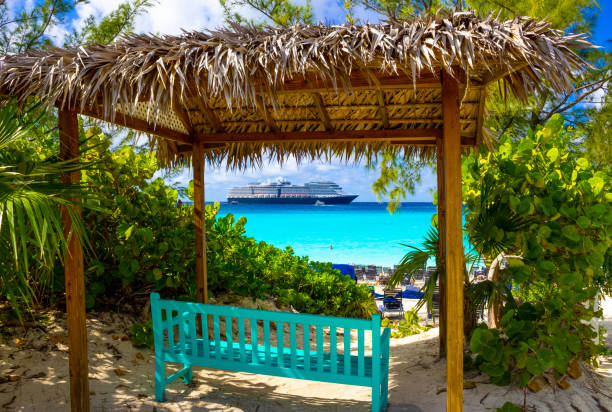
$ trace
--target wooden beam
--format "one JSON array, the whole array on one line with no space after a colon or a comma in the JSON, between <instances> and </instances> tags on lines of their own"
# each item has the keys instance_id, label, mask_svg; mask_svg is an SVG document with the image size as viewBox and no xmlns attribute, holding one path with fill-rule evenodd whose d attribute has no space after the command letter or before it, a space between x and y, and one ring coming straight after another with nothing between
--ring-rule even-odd
<instances>
[{"instance_id":1,"label":"wooden beam","mask_svg":"<svg viewBox=\"0 0 612 412\"><path fill-rule=\"evenodd\" d=\"M333 130L329 115L325 107L322 97L319 93L316 92L311 94L321 123L326 131L330 131Z\"/></svg>"},{"instance_id":2,"label":"wooden beam","mask_svg":"<svg viewBox=\"0 0 612 412\"><path fill-rule=\"evenodd\" d=\"M69 356L70 405L72 411L89 411L89 396L88 367L85 298L84 268L82 247L73 227L68 209L62 208L62 222L68 248L64 260L66 308L68 336ZM60 149L60 160L64 161L79 157L79 135L77 111L58 110ZM80 171L75 171L68 174L64 174L61 179L63 183L79 183L81 179ZM75 207L75 211L80 215L80 207Z\"/></svg>"},{"instance_id":3,"label":"wooden beam","mask_svg":"<svg viewBox=\"0 0 612 412\"><path fill-rule=\"evenodd\" d=\"M202 98L196 99L196 105L201 113L203 114L207 121L216 133L221 133L225 132L225 130L218 118L214 112Z\"/></svg>"},{"instance_id":4,"label":"wooden beam","mask_svg":"<svg viewBox=\"0 0 612 412\"><path fill-rule=\"evenodd\" d=\"M442 124L442 118L409 118L399 119L395 119L389 119L390 128L403 125L420 125L425 123L429 124L434 123ZM380 118L363 118L361 119L329 119L333 127L334 124L349 125L373 125L377 127L382 124ZM245 126L259 126L263 124L260 120L234 120L230 121L224 122L224 126L230 129L236 127L241 128ZM312 125L317 125L321 123L321 120L305 119L293 120L284 120L282 119L278 122L287 125L295 125L299 126ZM477 119L461 119L460 122L467 125L468 124L477 123ZM377 130L385 130L383 129L374 129ZM335 128L337 130L341 129Z\"/></svg>"},{"instance_id":5,"label":"wooden beam","mask_svg":"<svg viewBox=\"0 0 612 412\"><path fill-rule=\"evenodd\" d=\"M437 147L438 139L424 139L422 140L398 141L392 140L388 142L393 145L412 146L433 146ZM473 146L474 138L462 136L461 141L462 146Z\"/></svg>"},{"instance_id":6,"label":"wooden beam","mask_svg":"<svg viewBox=\"0 0 612 412\"><path fill-rule=\"evenodd\" d=\"M463 402L463 324L464 312L463 283L464 261L462 238L462 189L461 166L461 151L459 86L457 80L453 78L443 71L442 76L443 122L443 156L445 184L446 222L445 242L446 246L446 287L447 319L447 349L446 353L447 375L447 412L462 412Z\"/></svg>"},{"instance_id":7,"label":"wooden beam","mask_svg":"<svg viewBox=\"0 0 612 412\"><path fill-rule=\"evenodd\" d=\"M191 145L182 145L177 148L177 152L180 153L189 153L193 151L193 146ZM226 145L223 143L213 143L211 144L203 144L203 146L204 150L208 150L223 147Z\"/></svg>"},{"instance_id":8,"label":"wooden beam","mask_svg":"<svg viewBox=\"0 0 612 412\"><path fill-rule=\"evenodd\" d=\"M206 227L205 229L205 190L204 186L205 182L204 159L204 144L201 142L195 142L193 146L192 162L194 175L194 212L195 234L196 260L196 280L197 296L198 302L204 303L208 303L207 284Z\"/></svg>"},{"instance_id":9,"label":"wooden beam","mask_svg":"<svg viewBox=\"0 0 612 412\"><path fill-rule=\"evenodd\" d=\"M440 358L445 357L446 351L446 324L447 314L445 301L446 297L445 289L446 289L445 263L446 247L446 201L445 196L446 192L444 174L443 139L436 139L437 181L437 206L438 228L439 239L438 246L438 260L436 263L438 271L439 299L439 354Z\"/></svg>"},{"instance_id":10,"label":"wooden beam","mask_svg":"<svg viewBox=\"0 0 612 412\"><path fill-rule=\"evenodd\" d=\"M191 144L192 141L190 136L175 130L160 126L155 127L145 120L139 119L132 116L116 112L113 122L106 118L99 112L90 108L86 107L83 109L79 109L79 113L94 118L113 124L133 129L144 133L156 135L163 138L181 143Z\"/></svg>"},{"instance_id":11,"label":"wooden beam","mask_svg":"<svg viewBox=\"0 0 612 412\"><path fill-rule=\"evenodd\" d=\"M363 68L362 70L354 70L350 75L348 79L350 83L349 89L357 90L386 89L414 89L415 83L417 88L440 88L440 79L432 73L428 71L423 71L417 80L413 82L412 76L402 73L392 73L380 70ZM334 88L332 82L328 80L322 80L316 73L308 73L305 75L297 74L290 79L285 80L275 88L274 93L281 94L289 93L326 92L334 92ZM267 85L263 84L255 84L255 91L262 93L268 93ZM462 84L466 82L465 72L457 70L459 80ZM337 84L338 91L343 91L345 86L339 78ZM471 79L470 88L478 88L481 86ZM378 81L373 83L372 77Z\"/></svg>"},{"instance_id":12,"label":"wooden beam","mask_svg":"<svg viewBox=\"0 0 612 412\"><path fill-rule=\"evenodd\" d=\"M271 131L276 132L280 130L274 119L265 105L265 97L262 97L261 102L257 99L257 108L261 114L264 120L264 121Z\"/></svg>"},{"instance_id":13,"label":"wooden beam","mask_svg":"<svg viewBox=\"0 0 612 412\"><path fill-rule=\"evenodd\" d=\"M398 140L399 141L391 140L390 139L389 144L393 145L402 146L435 146L436 142L435 139L423 139L421 140L410 140L409 142Z\"/></svg>"},{"instance_id":14,"label":"wooden beam","mask_svg":"<svg viewBox=\"0 0 612 412\"><path fill-rule=\"evenodd\" d=\"M193 134L194 132L193 126L190 118L187 111L184 106L180 105L182 106L175 106L175 108L174 112L181 122L189 134Z\"/></svg>"},{"instance_id":15,"label":"wooden beam","mask_svg":"<svg viewBox=\"0 0 612 412\"><path fill-rule=\"evenodd\" d=\"M477 117L477 128L476 132L475 145L478 146L482 143L483 132L484 122L484 118L486 106L486 88L480 89L479 98L479 103Z\"/></svg>"},{"instance_id":16,"label":"wooden beam","mask_svg":"<svg viewBox=\"0 0 612 412\"><path fill-rule=\"evenodd\" d=\"M384 98L384 94L383 90L379 89L378 91L377 89L377 96L378 104L382 122L384 128L389 128L389 118L387 109Z\"/></svg>"},{"instance_id":17,"label":"wooden beam","mask_svg":"<svg viewBox=\"0 0 612 412\"><path fill-rule=\"evenodd\" d=\"M442 129L397 129L389 130L337 131L297 132L264 132L242 133L212 133L196 134L194 137L195 141L201 141L207 143L234 143L257 142L281 142L330 141L391 141L389 140L410 142L412 140L423 140L431 139L435 142L435 138L442 136Z\"/></svg>"}]
</instances>

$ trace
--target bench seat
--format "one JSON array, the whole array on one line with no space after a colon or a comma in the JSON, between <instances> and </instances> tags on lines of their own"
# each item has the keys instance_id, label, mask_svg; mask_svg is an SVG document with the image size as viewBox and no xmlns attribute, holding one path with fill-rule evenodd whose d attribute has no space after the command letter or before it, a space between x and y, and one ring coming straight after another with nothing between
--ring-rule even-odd
<instances>
[{"instance_id":1,"label":"bench seat","mask_svg":"<svg viewBox=\"0 0 612 412\"><path fill-rule=\"evenodd\" d=\"M276 347L270 347L270 365L266 365L265 346L258 345L257 356L258 362L252 362L252 344L244 344L245 359L249 360L246 364L241 362L240 343L232 342L232 358L229 357L228 345L226 341L221 341L219 359L216 358L216 342L202 339L196 339L196 357L193 356L190 344L186 344L184 349L176 345L173 349L163 348L164 357L167 362L180 363L188 362L194 365L213 368L249 372L244 369L252 366L253 373L261 373L261 367L269 366L277 370L273 375L298 378L301 372L311 372L303 375L304 379L315 380L326 379L327 382L342 383L364 386L366 380L350 381L346 382L343 376L333 378L328 375L332 372L332 362L330 353L323 352L323 357L320 373L318 365L318 352L310 350L309 355L309 369L306 368L306 358L302 349L296 349L295 365L291 365L291 348L285 348L280 356ZM372 356L364 356L364 378L372 378ZM348 374L354 377L358 375L359 356L350 355L350 362L351 368ZM345 362L343 354L339 354L335 362L338 374L345 375L344 366ZM207 341L209 345L209 357L204 357L204 345ZM307 375L316 376L316 379L309 379ZM283 366L279 368L279 357Z\"/></svg>"},{"instance_id":2,"label":"bench seat","mask_svg":"<svg viewBox=\"0 0 612 412\"><path fill-rule=\"evenodd\" d=\"M372 320L355 319L269 311L165 300L153 293L151 299L155 348L155 386L156 400L163 401L165 386L181 376L186 384L192 381L192 366L325 382L372 387L372 411L377 412L387 407L390 329L386 328L380 333L380 315L373 315ZM183 368L166 378L165 362L183 364ZM372 356L365 356L365 331L371 331ZM357 344L351 341L351 331L357 331ZM298 330L304 331L300 340L297 335ZM289 336L285 336L285 326L289 331ZM238 327L238 333L233 329L236 322ZM228 334L222 339L221 330Z\"/></svg>"}]
</instances>

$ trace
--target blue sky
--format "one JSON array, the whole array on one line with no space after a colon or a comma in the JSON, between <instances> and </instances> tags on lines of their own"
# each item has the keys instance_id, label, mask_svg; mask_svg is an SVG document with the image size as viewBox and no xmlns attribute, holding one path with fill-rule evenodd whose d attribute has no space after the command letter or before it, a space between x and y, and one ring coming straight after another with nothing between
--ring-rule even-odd
<instances>
[{"instance_id":1,"label":"blue sky","mask_svg":"<svg viewBox=\"0 0 612 412\"><path fill-rule=\"evenodd\" d=\"M317 179L325 179L337 182L348 192L359 194L358 201L376 201L375 197L371 190L371 186L378 176L377 172L368 170L361 164L353 164L347 165L339 162L325 163L320 161L298 164L290 159L284 166L273 162L260 169L254 169L243 172L228 172L223 168L207 168L206 173L206 192L207 200L225 200L227 189L232 186L241 185L254 181L265 181L282 176L295 183L302 183ZM223 25L223 12L217 0L158 0L148 13L137 18L135 31L165 34L179 34L181 29L190 30L212 29ZM65 25L54 27L51 33L55 42L61 44L64 37L75 28L79 28L90 14L97 17L107 14L116 8L123 0L92 0L87 4L79 4L75 13ZM600 0L601 12L594 33L594 42L611 50L612 44L612 0ZM343 23L345 14L342 8L342 0L310 0L315 19L331 23ZM435 174L430 170L424 170L422 182L418 186L414 195L408 197L405 201L431 201L436 183ZM8 0L7 4L14 10L31 6L36 0ZM192 171L186 169L176 180L180 184L187 186ZM377 18L364 10L357 10L356 15L363 21L371 21ZM259 17L254 12L245 10L243 14L252 17Z\"/></svg>"}]
</instances>

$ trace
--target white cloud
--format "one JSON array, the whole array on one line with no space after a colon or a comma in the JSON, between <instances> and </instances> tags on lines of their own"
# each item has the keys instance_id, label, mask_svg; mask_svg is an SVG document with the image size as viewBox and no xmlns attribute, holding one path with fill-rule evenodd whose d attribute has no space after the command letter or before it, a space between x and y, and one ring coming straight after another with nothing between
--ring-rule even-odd
<instances>
[{"instance_id":1,"label":"white cloud","mask_svg":"<svg viewBox=\"0 0 612 412\"><path fill-rule=\"evenodd\" d=\"M586 104L598 109L602 107L604 100L608 92L609 83L607 81L601 88L596 91L586 100Z\"/></svg>"},{"instance_id":2,"label":"white cloud","mask_svg":"<svg viewBox=\"0 0 612 412\"><path fill-rule=\"evenodd\" d=\"M182 30L192 30L213 29L223 25L223 11L220 3L216 0L199 1L187 0L160 0L144 14L137 17L135 23L135 31L143 33L164 34L181 34Z\"/></svg>"}]
</instances>

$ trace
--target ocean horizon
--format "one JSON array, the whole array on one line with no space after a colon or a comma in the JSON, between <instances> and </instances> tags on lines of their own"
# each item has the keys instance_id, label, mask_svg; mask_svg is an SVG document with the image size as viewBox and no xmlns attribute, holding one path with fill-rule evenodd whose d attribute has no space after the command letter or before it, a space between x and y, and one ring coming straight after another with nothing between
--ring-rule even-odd
<instances>
[{"instance_id":1,"label":"ocean horizon","mask_svg":"<svg viewBox=\"0 0 612 412\"><path fill-rule=\"evenodd\" d=\"M409 249L404 245L419 246L432 226L431 219L436 212L436 206L430 202L403 202L393 215L386 209L387 203L355 201L347 205L322 205L234 204L220 202L219 217L231 213L237 218L243 216L248 220L245 226L247 236L260 241L264 241L280 248L290 246L296 255L307 256L313 260L325 262L385 266L390 267L398 263Z\"/></svg>"}]
</instances>

